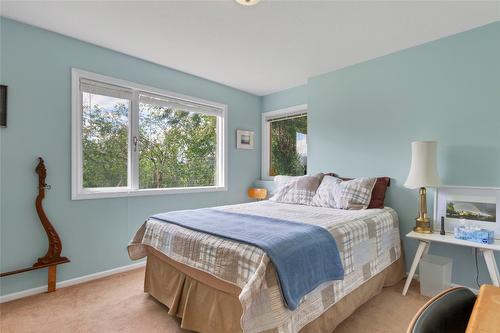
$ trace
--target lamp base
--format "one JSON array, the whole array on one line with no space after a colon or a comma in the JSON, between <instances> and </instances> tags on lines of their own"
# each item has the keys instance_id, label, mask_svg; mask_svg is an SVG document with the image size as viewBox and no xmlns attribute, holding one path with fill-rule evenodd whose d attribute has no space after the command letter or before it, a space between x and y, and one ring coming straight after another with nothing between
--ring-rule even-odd
<instances>
[{"instance_id":1,"label":"lamp base","mask_svg":"<svg viewBox=\"0 0 500 333\"><path fill-rule=\"evenodd\" d=\"M427 214L426 194L426 190L425 187L421 187L419 191L419 215L416 219L416 225L413 231L420 233L428 233L426 234L432 233L432 229L430 219Z\"/></svg>"},{"instance_id":2,"label":"lamp base","mask_svg":"<svg viewBox=\"0 0 500 333\"><path fill-rule=\"evenodd\" d=\"M414 232L423 233L429 234L432 233L432 228L429 226L418 226L418 225L413 228L413 230Z\"/></svg>"}]
</instances>

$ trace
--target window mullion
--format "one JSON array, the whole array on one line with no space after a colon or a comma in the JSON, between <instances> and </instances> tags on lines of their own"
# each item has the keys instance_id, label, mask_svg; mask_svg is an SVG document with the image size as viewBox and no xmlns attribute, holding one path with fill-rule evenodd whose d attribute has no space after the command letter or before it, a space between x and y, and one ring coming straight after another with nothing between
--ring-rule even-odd
<instances>
[{"instance_id":1,"label":"window mullion","mask_svg":"<svg viewBox=\"0 0 500 333\"><path fill-rule=\"evenodd\" d=\"M130 127L129 134L130 132L129 145L129 179L130 187L133 191L139 189L139 151L140 147L139 136L139 96L138 91L134 91L131 103L131 110L129 119Z\"/></svg>"},{"instance_id":2,"label":"window mullion","mask_svg":"<svg viewBox=\"0 0 500 333\"><path fill-rule=\"evenodd\" d=\"M216 126L216 160L215 185L220 186L224 185L225 187L224 170L225 166L223 161L224 161L223 157L225 153L225 147L223 146L224 138L224 119L221 117L217 117Z\"/></svg>"}]
</instances>

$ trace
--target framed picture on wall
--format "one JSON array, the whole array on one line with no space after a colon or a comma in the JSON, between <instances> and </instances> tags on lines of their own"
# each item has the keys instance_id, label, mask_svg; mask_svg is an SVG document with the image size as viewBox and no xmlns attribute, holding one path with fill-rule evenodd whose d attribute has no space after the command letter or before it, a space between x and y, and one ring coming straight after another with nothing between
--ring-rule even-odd
<instances>
[{"instance_id":1,"label":"framed picture on wall","mask_svg":"<svg viewBox=\"0 0 500 333\"><path fill-rule=\"evenodd\" d=\"M439 230L441 217L444 217L445 223L445 232L454 233L454 227L462 224L473 225L478 227L495 231L495 238L500 240L500 223L499 219L500 213L500 188L486 187L443 186L436 189L434 208L434 230Z\"/></svg>"},{"instance_id":2,"label":"framed picture on wall","mask_svg":"<svg viewBox=\"0 0 500 333\"><path fill-rule=\"evenodd\" d=\"M254 131L242 130L238 129L236 134L237 144L237 149L254 149Z\"/></svg>"}]
</instances>

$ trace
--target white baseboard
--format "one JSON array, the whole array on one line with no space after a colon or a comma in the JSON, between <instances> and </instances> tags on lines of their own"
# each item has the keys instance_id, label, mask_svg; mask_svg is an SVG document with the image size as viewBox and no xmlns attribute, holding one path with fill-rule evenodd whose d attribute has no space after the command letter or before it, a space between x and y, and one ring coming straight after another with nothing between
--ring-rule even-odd
<instances>
[{"instance_id":1,"label":"white baseboard","mask_svg":"<svg viewBox=\"0 0 500 333\"><path fill-rule=\"evenodd\" d=\"M128 271L139 268L145 266L145 261L119 267L112 269L83 276L59 282L57 282L56 287L58 288L62 288L82 283L101 278L119 273ZM47 291L47 284L42 286L33 288L21 291L0 296L0 303L2 303L26 297L33 295L44 293Z\"/></svg>"},{"instance_id":2,"label":"white baseboard","mask_svg":"<svg viewBox=\"0 0 500 333\"><path fill-rule=\"evenodd\" d=\"M479 292L479 290L477 289L475 289L465 286L453 283L451 283L451 287L464 287L470 289L473 293L477 295ZM414 280L419 281L419 276L416 272L413 277ZM406 272L406 276L408 276L408 272Z\"/></svg>"}]
</instances>

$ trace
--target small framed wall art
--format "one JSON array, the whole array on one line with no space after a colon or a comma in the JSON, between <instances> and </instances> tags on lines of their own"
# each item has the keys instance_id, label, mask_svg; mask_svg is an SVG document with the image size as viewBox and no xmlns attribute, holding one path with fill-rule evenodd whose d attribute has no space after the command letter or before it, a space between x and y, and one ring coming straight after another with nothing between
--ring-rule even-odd
<instances>
[{"instance_id":1,"label":"small framed wall art","mask_svg":"<svg viewBox=\"0 0 500 333\"><path fill-rule=\"evenodd\" d=\"M488 187L445 186L436 188L434 204L434 230L440 230L440 225L441 217L444 217L445 232L450 233L454 233L454 227L464 224L471 224L478 227L494 231L496 239L500 239L500 223L499 219L500 209L500 188Z\"/></svg>"},{"instance_id":2,"label":"small framed wall art","mask_svg":"<svg viewBox=\"0 0 500 333\"><path fill-rule=\"evenodd\" d=\"M236 137L237 143L236 142L237 149L254 149L254 131L242 130L237 129L236 133Z\"/></svg>"}]
</instances>

